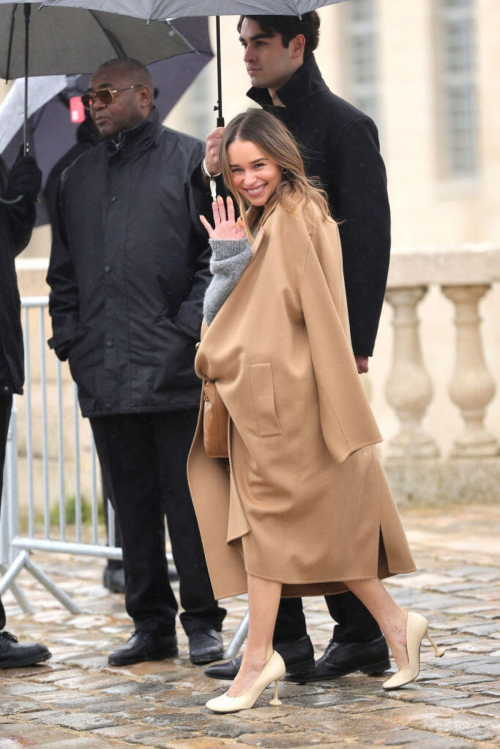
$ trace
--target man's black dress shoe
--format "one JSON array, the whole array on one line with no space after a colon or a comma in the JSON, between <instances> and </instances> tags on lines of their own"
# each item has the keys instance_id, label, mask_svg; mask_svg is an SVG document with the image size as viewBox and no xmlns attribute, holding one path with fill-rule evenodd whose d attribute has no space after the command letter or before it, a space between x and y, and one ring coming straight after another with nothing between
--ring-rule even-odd
<instances>
[{"instance_id":1,"label":"man's black dress shoe","mask_svg":"<svg viewBox=\"0 0 500 749\"><path fill-rule=\"evenodd\" d=\"M103 575L103 586L113 593L125 593L125 576L123 568L115 568L105 567Z\"/></svg>"},{"instance_id":2,"label":"man's black dress shoe","mask_svg":"<svg viewBox=\"0 0 500 749\"><path fill-rule=\"evenodd\" d=\"M112 666L123 666L148 661L155 661L177 656L178 652L177 639L176 635L162 635L145 631L138 630L133 633L126 644L112 652L108 657L108 664Z\"/></svg>"},{"instance_id":3,"label":"man's black dress shoe","mask_svg":"<svg viewBox=\"0 0 500 749\"><path fill-rule=\"evenodd\" d=\"M305 681L319 681L332 679L347 675L358 670L368 675L379 675L390 668L389 650L385 639L382 635L375 639L364 643L341 643L331 640L323 656L318 660L312 673Z\"/></svg>"},{"instance_id":4,"label":"man's black dress shoe","mask_svg":"<svg viewBox=\"0 0 500 749\"><path fill-rule=\"evenodd\" d=\"M41 644L36 644L28 645L19 643L16 637L6 631L0 632L0 669L6 669L32 666L47 660L51 658L51 654L47 647Z\"/></svg>"},{"instance_id":5,"label":"man's black dress shoe","mask_svg":"<svg viewBox=\"0 0 500 749\"><path fill-rule=\"evenodd\" d=\"M289 681L307 681L310 673L314 672L314 651L311 639L307 635L299 639L287 642L279 643L274 643L274 648L282 657L287 668L287 671L284 678ZM225 663L213 665L209 667L205 670L205 674L212 678L233 680L238 673L241 665L242 655Z\"/></svg>"},{"instance_id":6,"label":"man's black dress shoe","mask_svg":"<svg viewBox=\"0 0 500 749\"><path fill-rule=\"evenodd\" d=\"M189 642L190 660L192 664L199 665L204 664L219 660L223 657L223 643L221 633L213 629L198 629L188 634Z\"/></svg>"}]
</instances>

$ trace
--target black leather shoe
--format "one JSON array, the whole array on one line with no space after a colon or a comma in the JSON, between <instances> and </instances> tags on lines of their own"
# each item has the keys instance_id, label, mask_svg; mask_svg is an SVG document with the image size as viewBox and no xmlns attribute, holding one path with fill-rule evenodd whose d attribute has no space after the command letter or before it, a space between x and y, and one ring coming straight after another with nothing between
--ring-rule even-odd
<instances>
[{"instance_id":1,"label":"black leather shoe","mask_svg":"<svg viewBox=\"0 0 500 749\"><path fill-rule=\"evenodd\" d=\"M199 665L204 664L219 660L223 657L223 643L221 633L213 629L199 629L188 634L189 642L190 660L192 664Z\"/></svg>"},{"instance_id":2,"label":"black leather shoe","mask_svg":"<svg viewBox=\"0 0 500 749\"><path fill-rule=\"evenodd\" d=\"M0 669L18 668L31 666L45 661L51 658L51 654L47 647L41 644L24 645L19 643L16 637L6 631L0 632Z\"/></svg>"},{"instance_id":3,"label":"black leather shoe","mask_svg":"<svg viewBox=\"0 0 500 749\"><path fill-rule=\"evenodd\" d=\"M123 666L148 661L156 661L178 656L178 652L177 639L176 635L161 635L144 631L135 631L125 645L117 649L110 654L108 658L108 664L112 666Z\"/></svg>"},{"instance_id":4,"label":"black leather shoe","mask_svg":"<svg viewBox=\"0 0 500 749\"><path fill-rule=\"evenodd\" d=\"M385 639L382 635L375 639L364 643L339 643L331 640L324 654L316 663L315 668L307 681L319 681L337 678L359 670L368 675L379 675L390 668L389 650Z\"/></svg>"},{"instance_id":5,"label":"black leather shoe","mask_svg":"<svg viewBox=\"0 0 500 749\"><path fill-rule=\"evenodd\" d=\"M314 651L311 639L307 635L299 639L282 643L274 643L274 648L284 659L287 670L284 679L290 681L307 681L310 673L314 671ZM205 670L205 674L211 678L233 680L238 673L241 665L242 657L241 655L236 658L225 663L210 666Z\"/></svg>"},{"instance_id":6,"label":"black leather shoe","mask_svg":"<svg viewBox=\"0 0 500 749\"><path fill-rule=\"evenodd\" d=\"M113 593L125 593L125 577L123 568L112 568L106 567L103 574L103 586Z\"/></svg>"}]
</instances>

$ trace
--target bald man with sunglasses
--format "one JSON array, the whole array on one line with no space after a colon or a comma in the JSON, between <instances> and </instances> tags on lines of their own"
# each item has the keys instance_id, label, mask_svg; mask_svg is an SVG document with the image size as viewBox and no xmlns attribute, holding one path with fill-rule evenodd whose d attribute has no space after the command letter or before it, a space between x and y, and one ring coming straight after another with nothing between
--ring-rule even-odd
<instances>
[{"instance_id":1,"label":"bald man with sunglasses","mask_svg":"<svg viewBox=\"0 0 500 749\"><path fill-rule=\"evenodd\" d=\"M53 335L49 343L61 360L68 358L71 372L77 384L82 415L89 417L105 480L116 510L122 535L127 610L136 628L129 641L108 656L110 665L119 666L177 656L175 623L178 606L169 582L165 550L165 516L180 582L181 622L189 638L191 661L197 665L222 658L221 630L225 612L214 599L186 476L186 462L197 419L200 389L193 362L202 318L202 302L210 277L208 240L192 210L189 176L203 155L203 143L162 126L154 106L152 81L148 70L135 60L113 60L101 67L92 77L89 91L81 98L104 140L79 158L62 174L57 203L57 215L48 276Z\"/></svg>"}]
</instances>

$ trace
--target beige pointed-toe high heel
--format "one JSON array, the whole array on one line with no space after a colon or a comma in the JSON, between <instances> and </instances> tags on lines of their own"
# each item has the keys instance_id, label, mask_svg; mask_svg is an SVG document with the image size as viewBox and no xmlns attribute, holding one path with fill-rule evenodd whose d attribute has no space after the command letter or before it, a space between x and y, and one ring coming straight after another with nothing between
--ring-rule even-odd
<instances>
[{"instance_id":1,"label":"beige pointed-toe high heel","mask_svg":"<svg viewBox=\"0 0 500 749\"><path fill-rule=\"evenodd\" d=\"M444 655L445 650L437 646L428 633L428 621L422 616L413 612L409 612L407 618L407 641L408 665L401 669L395 674L383 683L383 688L387 690L397 689L411 682L417 678L420 668L420 649L423 638L426 636L434 648L436 658Z\"/></svg>"},{"instance_id":2,"label":"beige pointed-toe high heel","mask_svg":"<svg viewBox=\"0 0 500 749\"><path fill-rule=\"evenodd\" d=\"M275 651L261 672L252 688L245 694L235 698L227 696L227 693L210 700L206 703L206 707L212 711L218 713L229 713L251 708L265 689L274 681L275 685L274 697L270 701L270 705L282 705L278 698L278 680L286 673L286 666L280 654Z\"/></svg>"}]
</instances>

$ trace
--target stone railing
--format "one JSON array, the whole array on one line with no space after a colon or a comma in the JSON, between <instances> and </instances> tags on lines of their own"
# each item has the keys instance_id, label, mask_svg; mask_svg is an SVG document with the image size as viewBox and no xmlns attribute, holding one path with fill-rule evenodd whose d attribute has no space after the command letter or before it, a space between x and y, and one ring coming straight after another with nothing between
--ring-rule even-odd
<instances>
[{"instance_id":1,"label":"stone railing","mask_svg":"<svg viewBox=\"0 0 500 749\"><path fill-rule=\"evenodd\" d=\"M393 343L392 365L385 389L386 399L398 415L399 427L397 433L389 440L384 456L398 500L422 499L432 502L446 499L466 501L498 501L500 497L500 445L496 436L485 428L486 412L496 392L495 380L487 366L484 354L479 306L485 296L500 279L500 247L484 245L449 248L400 249L393 252L386 300L392 309ZM455 367L449 382L448 394L462 416L462 432L455 434L452 449L444 455L434 436L423 428L423 418L433 398L433 382L425 363L419 331L419 305L433 285L454 305ZM496 332L496 348L499 342L500 320Z\"/></svg>"},{"instance_id":2,"label":"stone railing","mask_svg":"<svg viewBox=\"0 0 500 749\"><path fill-rule=\"evenodd\" d=\"M383 459L398 501L426 503L498 501L500 492L500 408L490 408L496 389L493 373L488 368L484 354L479 308L488 299L497 299L488 314L490 355L492 340L492 317L498 313L498 321L493 331L493 346L499 351L500 315L500 245L442 248L394 249L392 256L386 302L373 363L373 374L363 380L370 395L376 416L382 423L385 442L382 448ZM38 258L17 263L21 296L45 296L48 292L45 282L48 261ZM31 333L34 348L31 358L32 378L40 380L38 320L33 317ZM68 370L63 367L64 408L68 419L72 418L72 387ZM47 355L47 383L53 403L57 396L55 367L51 357ZM434 307L428 303L435 298L445 308L436 314L447 318L434 325ZM492 434L484 424L489 407L494 413ZM35 426L39 421L40 405L34 396L32 407ZM25 402L20 403L20 436L24 434ZM437 371L434 359L441 358L441 351L446 352L446 366ZM451 310L454 306L454 323L443 314ZM34 452L37 456L39 438L34 434ZM57 445L49 446L55 460ZM458 409L461 425L451 410ZM73 447L68 440L67 450L70 456ZM65 433L65 441L72 435L69 428ZM500 350L495 359L500 367ZM382 360L386 369L377 368ZM46 333L51 330L47 318ZM421 341L421 327L426 333ZM21 438L21 454L25 446Z\"/></svg>"}]
</instances>

